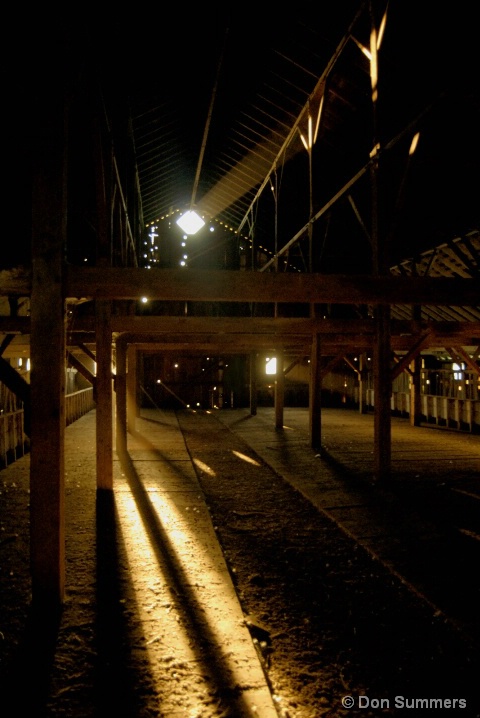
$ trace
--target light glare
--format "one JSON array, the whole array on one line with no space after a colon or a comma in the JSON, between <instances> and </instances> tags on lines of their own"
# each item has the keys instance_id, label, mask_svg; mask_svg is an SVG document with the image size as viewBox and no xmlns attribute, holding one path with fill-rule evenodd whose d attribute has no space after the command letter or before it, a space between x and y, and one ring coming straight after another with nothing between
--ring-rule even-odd
<instances>
[{"instance_id":1,"label":"light glare","mask_svg":"<svg viewBox=\"0 0 480 718\"><path fill-rule=\"evenodd\" d=\"M205 222L194 210L185 212L177 221L177 225L188 235L192 235L195 234L204 226Z\"/></svg>"}]
</instances>

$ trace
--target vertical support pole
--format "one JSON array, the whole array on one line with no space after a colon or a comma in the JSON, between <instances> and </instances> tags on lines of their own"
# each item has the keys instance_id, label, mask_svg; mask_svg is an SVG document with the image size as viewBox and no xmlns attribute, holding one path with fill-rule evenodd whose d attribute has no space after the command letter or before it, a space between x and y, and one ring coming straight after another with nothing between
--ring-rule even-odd
<instances>
[{"instance_id":1,"label":"vertical support pole","mask_svg":"<svg viewBox=\"0 0 480 718\"><path fill-rule=\"evenodd\" d=\"M277 367L275 383L275 395L274 399L275 407L275 429L283 429L284 421L284 386L285 382L284 371L284 355L283 351L279 351L276 353L277 361Z\"/></svg>"},{"instance_id":2,"label":"vertical support pole","mask_svg":"<svg viewBox=\"0 0 480 718\"><path fill-rule=\"evenodd\" d=\"M363 352L359 358L359 413L363 414L367 413L367 384L368 372L367 365L366 356Z\"/></svg>"},{"instance_id":3,"label":"vertical support pole","mask_svg":"<svg viewBox=\"0 0 480 718\"><path fill-rule=\"evenodd\" d=\"M224 386L223 382L224 378L224 360L220 358L218 366L218 409L222 409L224 405Z\"/></svg>"},{"instance_id":4,"label":"vertical support pole","mask_svg":"<svg viewBox=\"0 0 480 718\"><path fill-rule=\"evenodd\" d=\"M390 307L380 304L375 307L374 384L374 477L376 481L383 481L391 477L391 413L390 400L391 396L390 347ZM373 147L371 152L372 226L373 270L375 276L388 275L389 254L386 235L381 229L380 215L381 205L379 195L381 184L379 180L380 164L380 146L378 130L378 38L373 3L371 3L370 62L370 72L372 96L373 131Z\"/></svg>"},{"instance_id":5,"label":"vertical support pole","mask_svg":"<svg viewBox=\"0 0 480 718\"><path fill-rule=\"evenodd\" d=\"M136 417L138 414L137 387L137 351L135 345L129 344L127 350L127 429L130 433L134 433L136 429Z\"/></svg>"},{"instance_id":6,"label":"vertical support pole","mask_svg":"<svg viewBox=\"0 0 480 718\"><path fill-rule=\"evenodd\" d=\"M321 447L321 391L322 387L321 364L321 348L320 335L315 333L312 340L311 361L310 388L309 407L310 417L310 427L311 447L317 449Z\"/></svg>"},{"instance_id":7,"label":"vertical support pole","mask_svg":"<svg viewBox=\"0 0 480 718\"><path fill-rule=\"evenodd\" d=\"M257 414L257 356L255 353L251 353L250 356L250 412L253 417Z\"/></svg>"},{"instance_id":8,"label":"vertical support pole","mask_svg":"<svg viewBox=\"0 0 480 718\"><path fill-rule=\"evenodd\" d=\"M421 386L421 379L422 359L420 354L418 354L411 364L412 374L410 392L410 424L413 426L419 426L421 423L422 409ZM421 305L414 305L412 308L412 319L415 321L420 323L421 319Z\"/></svg>"},{"instance_id":9,"label":"vertical support pole","mask_svg":"<svg viewBox=\"0 0 480 718\"><path fill-rule=\"evenodd\" d=\"M412 373L410 391L410 424L413 426L419 426L421 423L422 408L421 403L421 374L422 360L420 354L414 358L411 364Z\"/></svg>"},{"instance_id":10,"label":"vertical support pole","mask_svg":"<svg viewBox=\"0 0 480 718\"><path fill-rule=\"evenodd\" d=\"M121 455L125 453L127 448L127 389L126 384L127 362L127 346L125 341L120 337L116 342L116 364L115 387L116 409L116 452Z\"/></svg>"},{"instance_id":11,"label":"vertical support pole","mask_svg":"<svg viewBox=\"0 0 480 718\"><path fill-rule=\"evenodd\" d=\"M111 305L109 300L96 300L96 356L97 362L96 395L97 406L96 415L96 453L97 489L113 490L113 426L112 413L113 409L112 392L112 358Z\"/></svg>"},{"instance_id":12,"label":"vertical support pole","mask_svg":"<svg viewBox=\"0 0 480 718\"><path fill-rule=\"evenodd\" d=\"M67 194L66 171L66 116L63 92L55 88L43 88L43 81L38 104L33 104L37 111L34 123L37 133L33 149L31 333L31 399L30 516L30 548L33 604L46 609L58 607L65 601L65 529L64 462L66 347L66 315L62 281L66 240Z\"/></svg>"},{"instance_id":13,"label":"vertical support pole","mask_svg":"<svg viewBox=\"0 0 480 718\"><path fill-rule=\"evenodd\" d=\"M376 309L375 324L374 369L374 401L375 405L374 418L374 478L378 483L389 479L391 475L391 379L390 360L391 356L390 335L390 308L386 305L378 305Z\"/></svg>"}]
</instances>

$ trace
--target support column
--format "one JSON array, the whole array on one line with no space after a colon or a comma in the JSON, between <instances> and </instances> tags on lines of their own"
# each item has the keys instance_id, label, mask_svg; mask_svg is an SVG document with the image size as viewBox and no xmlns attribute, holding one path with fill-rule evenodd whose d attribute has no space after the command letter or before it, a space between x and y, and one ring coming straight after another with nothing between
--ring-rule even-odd
<instances>
[{"instance_id":1,"label":"support column","mask_svg":"<svg viewBox=\"0 0 480 718\"><path fill-rule=\"evenodd\" d=\"M422 409L421 400L421 375L422 359L420 355L417 355L411 363L412 375L410 389L410 424L413 426L420 426L421 422Z\"/></svg>"},{"instance_id":2,"label":"support column","mask_svg":"<svg viewBox=\"0 0 480 718\"><path fill-rule=\"evenodd\" d=\"M257 414L257 356L254 352L250 356L250 412L253 417Z\"/></svg>"},{"instance_id":3,"label":"support column","mask_svg":"<svg viewBox=\"0 0 480 718\"><path fill-rule=\"evenodd\" d=\"M97 407L96 412L96 451L97 489L113 490L113 428L112 413L113 409L112 392L112 358L111 305L108 300L96 300L96 357L97 363L96 396Z\"/></svg>"},{"instance_id":4,"label":"support column","mask_svg":"<svg viewBox=\"0 0 480 718\"><path fill-rule=\"evenodd\" d=\"M367 390L368 386L367 382L368 376L368 369L367 362L365 354L361 354L359 358L359 414L366 414L368 409L367 396Z\"/></svg>"},{"instance_id":5,"label":"support column","mask_svg":"<svg viewBox=\"0 0 480 718\"><path fill-rule=\"evenodd\" d=\"M410 424L413 426L419 426L421 423L422 410L421 387L421 377L422 361L421 354L417 354L411 364L412 375L410 389ZM412 319L420 325L421 319L421 305L414 305L412 308Z\"/></svg>"},{"instance_id":6,"label":"support column","mask_svg":"<svg viewBox=\"0 0 480 718\"><path fill-rule=\"evenodd\" d=\"M65 109L61 90L43 87L43 82L37 105L33 97L33 106L36 111L32 126L37 131L32 156L33 183L32 190L32 280L31 303L31 410L30 499L30 549L33 604L43 609L59 608L65 597L65 530L64 459L66 350L66 315L62 281L66 240L67 193L66 174L66 134ZM46 71L46 83L52 79Z\"/></svg>"},{"instance_id":7,"label":"support column","mask_svg":"<svg viewBox=\"0 0 480 718\"><path fill-rule=\"evenodd\" d=\"M374 363L374 401L375 405L374 418L374 477L377 482L381 482L390 479L391 473L391 377L390 360L391 356L390 335L390 308L384 304L376 306L375 328Z\"/></svg>"},{"instance_id":8,"label":"support column","mask_svg":"<svg viewBox=\"0 0 480 718\"><path fill-rule=\"evenodd\" d=\"M311 448L318 449L321 447L321 391L322 387L321 366L321 347L319 334L314 334L312 343L311 358L310 391L309 403Z\"/></svg>"},{"instance_id":9,"label":"support column","mask_svg":"<svg viewBox=\"0 0 480 718\"><path fill-rule=\"evenodd\" d=\"M282 350L276 353L277 362L276 365L277 367L275 383L275 395L274 399L275 407L275 429L283 429L284 421L284 355Z\"/></svg>"},{"instance_id":10,"label":"support column","mask_svg":"<svg viewBox=\"0 0 480 718\"><path fill-rule=\"evenodd\" d=\"M127 362L127 344L121 337L116 343L116 368L115 383L116 415L116 450L118 454L123 454L127 448L127 389L126 384Z\"/></svg>"},{"instance_id":11,"label":"support column","mask_svg":"<svg viewBox=\"0 0 480 718\"><path fill-rule=\"evenodd\" d=\"M127 376L126 380L127 384L127 429L130 433L134 433L136 429L136 418L138 414L137 383L137 351L135 345L129 344L127 350Z\"/></svg>"},{"instance_id":12,"label":"support column","mask_svg":"<svg viewBox=\"0 0 480 718\"><path fill-rule=\"evenodd\" d=\"M374 478L378 482L391 478L391 383L390 360L391 355L390 336L390 307L379 303L375 308L374 384ZM372 161L370 171L372 198L372 227L371 231L372 243L373 272L374 276L389 276L389 236L385 231L383 194L382 192L383 184L380 179L381 161L381 147L378 129L378 72L378 35L375 16L371 4L370 61L370 72L372 96L373 140L371 155Z\"/></svg>"}]
</instances>

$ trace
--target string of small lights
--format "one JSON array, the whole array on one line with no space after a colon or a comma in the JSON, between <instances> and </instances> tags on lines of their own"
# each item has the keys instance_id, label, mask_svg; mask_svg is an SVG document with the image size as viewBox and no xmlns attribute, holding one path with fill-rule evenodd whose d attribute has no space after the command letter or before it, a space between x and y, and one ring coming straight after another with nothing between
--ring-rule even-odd
<instances>
[{"instance_id":1,"label":"string of small lights","mask_svg":"<svg viewBox=\"0 0 480 718\"><path fill-rule=\"evenodd\" d=\"M176 222L176 218L182 213L177 209L163 215L145 226L148 231L147 235L143 242L143 267L150 268L156 266L160 266L160 258L159 227L160 223L167 221L171 229ZM240 240L239 249L240 252L252 251L253 247L253 239L247 235L239 234L237 230L220 220L213 219L209 221L208 232L215 232L216 225L229 232ZM182 233L180 242L181 254L179 261L180 266L187 267L189 256L187 250L187 244L188 236ZM264 255L267 262L274 257L274 253L269 249L262 245L258 245L255 250ZM300 272L301 270L294 266L287 258L283 257L280 261L284 270L288 269L292 271Z\"/></svg>"}]
</instances>

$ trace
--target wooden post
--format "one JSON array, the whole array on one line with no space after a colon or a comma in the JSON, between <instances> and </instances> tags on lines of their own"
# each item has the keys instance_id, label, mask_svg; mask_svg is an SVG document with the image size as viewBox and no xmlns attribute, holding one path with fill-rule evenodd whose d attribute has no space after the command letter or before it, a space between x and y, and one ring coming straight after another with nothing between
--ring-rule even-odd
<instances>
[{"instance_id":1,"label":"wooden post","mask_svg":"<svg viewBox=\"0 0 480 718\"><path fill-rule=\"evenodd\" d=\"M421 354L417 354L411 364L412 374L410 392L410 424L413 426L419 426L421 423L422 408L421 391L421 375L422 361ZM421 322L421 305L414 305L412 308L412 319L415 321Z\"/></svg>"},{"instance_id":2,"label":"wooden post","mask_svg":"<svg viewBox=\"0 0 480 718\"><path fill-rule=\"evenodd\" d=\"M135 345L129 343L127 350L127 429L130 433L134 433L136 428L136 418L138 414L137 383L137 351Z\"/></svg>"},{"instance_id":3,"label":"wooden post","mask_svg":"<svg viewBox=\"0 0 480 718\"><path fill-rule=\"evenodd\" d=\"M250 356L250 412L252 416L257 415L257 356L255 353L251 353Z\"/></svg>"},{"instance_id":4,"label":"wooden post","mask_svg":"<svg viewBox=\"0 0 480 718\"><path fill-rule=\"evenodd\" d=\"M274 400L275 406L275 429L283 429L284 420L284 388L285 380L284 373L284 355L283 351L278 351L276 354L276 368L275 391L275 396Z\"/></svg>"},{"instance_id":5,"label":"wooden post","mask_svg":"<svg viewBox=\"0 0 480 718\"><path fill-rule=\"evenodd\" d=\"M367 403L367 385L368 371L366 355L362 353L359 358L359 413L363 414L367 413L368 406Z\"/></svg>"},{"instance_id":6,"label":"wooden post","mask_svg":"<svg viewBox=\"0 0 480 718\"><path fill-rule=\"evenodd\" d=\"M321 446L321 390L322 386L321 369L321 349L320 336L317 332L313 337L312 341L311 360L310 387L310 392L309 403L311 447L318 450Z\"/></svg>"},{"instance_id":7,"label":"wooden post","mask_svg":"<svg viewBox=\"0 0 480 718\"><path fill-rule=\"evenodd\" d=\"M422 360L421 355L417 355L411 363L412 373L410 391L410 424L413 426L419 426L421 422L422 407L421 400L421 372Z\"/></svg>"},{"instance_id":8,"label":"wooden post","mask_svg":"<svg viewBox=\"0 0 480 718\"><path fill-rule=\"evenodd\" d=\"M375 321L374 368L374 402L375 406L374 417L374 477L377 482L383 482L391 477L391 376L390 359L391 355L390 336L390 308L385 305L377 305Z\"/></svg>"},{"instance_id":9,"label":"wooden post","mask_svg":"<svg viewBox=\"0 0 480 718\"><path fill-rule=\"evenodd\" d=\"M96 415L96 451L97 489L113 490L113 440L112 413L113 409L112 394L112 356L111 345L112 341L111 322L111 303L107 300L96 300L96 354L97 364L96 397L97 406Z\"/></svg>"},{"instance_id":10,"label":"wooden post","mask_svg":"<svg viewBox=\"0 0 480 718\"><path fill-rule=\"evenodd\" d=\"M391 382L390 359L391 354L390 329L390 307L382 304L375 306L374 384L374 477L376 481L383 481L391 477ZM372 195L372 227L371 231L373 263L373 272L375 276L388 276L389 258L388 238L385 232L383 219L384 207L380 200L380 193L382 186L379 176L380 172L380 143L378 129L378 114L377 110L378 96L378 49L376 21L371 5L371 18L370 47L371 54L370 69L372 97L373 132L373 145L371 153L372 162L370 174Z\"/></svg>"},{"instance_id":11,"label":"wooden post","mask_svg":"<svg viewBox=\"0 0 480 718\"><path fill-rule=\"evenodd\" d=\"M66 236L67 197L66 168L66 117L63 93L56 88L42 88L37 105L33 97L34 116L31 123L37 133L33 148L31 329L31 403L30 510L31 522L30 529L32 596L32 604L48 609L61 605L65 597L65 517L64 472L66 314L62 282ZM45 82L52 80L46 72Z\"/></svg>"},{"instance_id":12,"label":"wooden post","mask_svg":"<svg viewBox=\"0 0 480 718\"><path fill-rule=\"evenodd\" d=\"M116 364L115 387L116 409L116 450L118 454L123 454L127 448L127 395L126 382L127 360L127 349L126 342L120 337L116 342Z\"/></svg>"}]
</instances>

